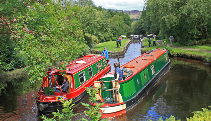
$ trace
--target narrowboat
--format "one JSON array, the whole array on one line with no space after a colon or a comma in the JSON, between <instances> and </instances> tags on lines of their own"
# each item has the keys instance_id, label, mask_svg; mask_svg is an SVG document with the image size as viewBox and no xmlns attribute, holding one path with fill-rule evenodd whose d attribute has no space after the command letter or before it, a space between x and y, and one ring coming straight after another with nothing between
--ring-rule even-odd
<instances>
[{"instance_id":1,"label":"narrowboat","mask_svg":"<svg viewBox=\"0 0 211 121\"><path fill-rule=\"evenodd\" d=\"M87 55L85 56L71 62L70 61L68 65L66 65L66 70L53 69L47 72L47 73L46 77L43 77L43 83L39 91L38 91L36 100L37 104L38 112L46 114L52 112L57 111L57 109L61 110L63 108L61 102L59 101L63 100L67 100L72 99L74 104L80 101L85 95L86 94L85 87L89 87L92 86L93 82L101 77L110 71L111 67L104 56ZM66 92L63 92L61 84L62 85L65 77L68 81L69 87Z\"/></svg>"},{"instance_id":2,"label":"narrowboat","mask_svg":"<svg viewBox=\"0 0 211 121\"><path fill-rule=\"evenodd\" d=\"M155 49L143 54L140 56L123 65L120 67L123 72L123 79L115 84L115 80L114 76L115 70L108 73L98 80L94 82L94 88L98 88L98 92L96 95L96 102L90 102L92 106L100 103L104 103L101 107L100 105L100 110L102 114L102 118L106 118L118 116L124 114L135 106L136 106L138 102L140 102L142 98L143 100L144 95L146 95L153 86L155 86L158 81L169 69L170 67L170 59L169 59L167 50L163 49Z\"/></svg>"}]
</instances>

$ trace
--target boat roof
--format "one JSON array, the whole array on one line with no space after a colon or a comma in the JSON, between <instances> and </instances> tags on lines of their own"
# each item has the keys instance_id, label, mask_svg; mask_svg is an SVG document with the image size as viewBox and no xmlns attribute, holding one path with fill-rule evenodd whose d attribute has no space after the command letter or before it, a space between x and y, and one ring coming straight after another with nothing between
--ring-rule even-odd
<instances>
[{"instance_id":1,"label":"boat roof","mask_svg":"<svg viewBox=\"0 0 211 121\"><path fill-rule=\"evenodd\" d=\"M125 64L120 67L121 68L126 67L124 68L128 68L133 71L133 74L124 80L123 80L119 82L123 82L129 79L130 78L131 78L139 72L145 68L155 60L165 53L166 51L167 53L167 50L157 49L155 49L148 53L145 53L138 57ZM113 71L108 74L114 74L115 72L115 70L113 70Z\"/></svg>"},{"instance_id":2,"label":"boat roof","mask_svg":"<svg viewBox=\"0 0 211 121\"><path fill-rule=\"evenodd\" d=\"M53 69L47 72L48 73L53 73L64 72L64 71L68 74L74 74L82 70L95 63L103 59L104 58L106 57L103 56L89 55L85 55L87 56L84 56L71 62L70 61L68 65L66 65L66 70L63 70Z\"/></svg>"}]
</instances>

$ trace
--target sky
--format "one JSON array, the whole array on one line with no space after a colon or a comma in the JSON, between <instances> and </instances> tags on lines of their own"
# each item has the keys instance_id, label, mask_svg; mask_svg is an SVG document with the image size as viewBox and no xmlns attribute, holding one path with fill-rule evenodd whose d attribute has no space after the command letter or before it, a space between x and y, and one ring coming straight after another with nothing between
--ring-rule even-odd
<instances>
[{"instance_id":1,"label":"sky","mask_svg":"<svg viewBox=\"0 0 211 121\"><path fill-rule=\"evenodd\" d=\"M144 6L144 0L92 0L96 6L101 6L106 9L110 9L123 10L137 10L142 11Z\"/></svg>"}]
</instances>

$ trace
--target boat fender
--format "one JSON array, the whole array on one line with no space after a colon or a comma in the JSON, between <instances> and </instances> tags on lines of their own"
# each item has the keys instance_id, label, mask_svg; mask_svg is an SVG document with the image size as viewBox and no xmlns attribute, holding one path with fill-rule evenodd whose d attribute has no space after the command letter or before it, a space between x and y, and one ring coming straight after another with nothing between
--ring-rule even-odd
<instances>
[{"instance_id":1,"label":"boat fender","mask_svg":"<svg viewBox=\"0 0 211 121\"><path fill-rule=\"evenodd\" d=\"M135 68L135 66L131 65L126 65L123 67L128 68Z\"/></svg>"}]
</instances>

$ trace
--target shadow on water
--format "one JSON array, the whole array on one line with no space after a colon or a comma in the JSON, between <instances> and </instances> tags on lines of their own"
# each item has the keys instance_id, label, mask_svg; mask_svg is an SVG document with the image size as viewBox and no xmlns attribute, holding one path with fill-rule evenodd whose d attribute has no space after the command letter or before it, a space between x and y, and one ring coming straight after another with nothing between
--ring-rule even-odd
<instances>
[{"instance_id":1,"label":"shadow on water","mask_svg":"<svg viewBox=\"0 0 211 121\"><path fill-rule=\"evenodd\" d=\"M161 78L161 79L154 88L152 88L148 94L139 102L136 107L129 111L126 115L109 119L110 120L129 120L146 120L150 119L154 121L161 117L166 118L172 115L179 119L185 120L187 116L188 117L193 116L192 112L196 111L211 105L211 71L211 67L203 63L196 61L180 58L171 58L171 67L167 74ZM0 120L19 120L23 121L27 120L36 121L41 119L37 113L36 102L36 91L29 91L26 93L25 88L29 87L29 82L26 78L22 77L23 78L16 78L9 82L4 94L0 96ZM132 43L129 47L124 56L119 58L120 64L122 65L135 58L141 55L140 43ZM78 120L86 117L83 112L87 109L80 104L73 108L75 113L80 113L72 120ZM110 58L111 70L114 70L113 63L118 62L118 57ZM88 96L86 96L82 102L88 103Z\"/></svg>"}]
</instances>

